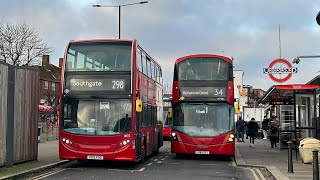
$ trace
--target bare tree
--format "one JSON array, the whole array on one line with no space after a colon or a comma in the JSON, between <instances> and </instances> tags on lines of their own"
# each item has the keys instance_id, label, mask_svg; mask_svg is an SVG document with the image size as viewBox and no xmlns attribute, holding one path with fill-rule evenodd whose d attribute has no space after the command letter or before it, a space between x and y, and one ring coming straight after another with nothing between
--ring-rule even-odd
<instances>
[{"instance_id":1,"label":"bare tree","mask_svg":"<svg viewBox=\"0 0 320 180\"><path fill-rule=\"evenodd\" d=\"M35 30L29 27L26 23L16 24L7 23L5 24L0 22L0 59L7 63L19 66L28 66L35 63L39 61L39 59L42 55L51 53L52 49L39 37L39 33Z\"/></svg>"}]
</instances>

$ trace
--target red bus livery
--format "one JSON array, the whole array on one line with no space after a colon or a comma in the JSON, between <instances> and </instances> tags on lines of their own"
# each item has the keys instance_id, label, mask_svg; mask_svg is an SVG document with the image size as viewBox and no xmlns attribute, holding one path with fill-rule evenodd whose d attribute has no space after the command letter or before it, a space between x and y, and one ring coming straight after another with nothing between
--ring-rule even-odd
<instances>
[{"instance_id":1,"label":"red bus livery","mask_svg":"<svg viewBox=\"0 0 320 180\"><path fill-rule=\"evenodd\" d=\"M165 93L163 97L163 125L164 123L163 130L163 139L166 140L171 140L171 135L172 117L172 112L171 103L172 95L173 94Z\"/></svg>"},{"instance_id":2,"label":"red bus livery","mask_svg":"<svg viewBox=\"0 0 320 180\"><path fill-rule=\"evenodd\" d=\"M181 57L175 61L174 72L172 102L173 120L171 136L171 152L178 155L185 154L208 154L234 156L235 151L234 138L234 109L233 74L233 64L231 59L223 56L208 54L198 54Z\"/></svg>"},{"instance_id":3,"label":"red bus livery","mask_svg":"<svg viewBox=\"0 0 320 180\"><path fill-rule=\"evenodd\" d=\"M59 117L60 122L59 135L59 153L60 159L77 160L85 160L89 159L98 160L137 161L144 161L145 157L155 152L158 152L163 143L162 132L162 71L160 65L147 54L138 44L136 40L97 39L95 40L89 40L71 41L66 49L61 76L60 102L61 102Z\"/></svg>"}]
</instances>

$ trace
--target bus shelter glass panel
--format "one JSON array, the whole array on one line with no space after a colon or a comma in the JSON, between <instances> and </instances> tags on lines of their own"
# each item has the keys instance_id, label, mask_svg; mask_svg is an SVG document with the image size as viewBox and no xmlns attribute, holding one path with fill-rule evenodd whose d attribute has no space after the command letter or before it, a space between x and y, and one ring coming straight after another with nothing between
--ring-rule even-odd
<instances>
[{"instance_id":1,"label":"bus shelter glass panel","mask_svg":"<svg viewBox=\"0 0 320 180\"><path fill-rule=\"evenodd\" d=\"M294 106L292 105L281 105L280 108L280 117L281 131L294 131L295 129L295 125L294 110Z\"/></svg>"},{"instance_id":2,"label":"bus shelter glass panel","mask_svg":"<svg viewBox=\"0 0 320 180\"><path fill-rule=\"evenodd\" d=\"M296 97L296 109L297 129L299 129L298 133L298 137L304 138L307 137L314 137L314 132L315 134L314 127L315 124L314 119L314 95L312 94L297 94Z\"/></svg>"}]
</instances>

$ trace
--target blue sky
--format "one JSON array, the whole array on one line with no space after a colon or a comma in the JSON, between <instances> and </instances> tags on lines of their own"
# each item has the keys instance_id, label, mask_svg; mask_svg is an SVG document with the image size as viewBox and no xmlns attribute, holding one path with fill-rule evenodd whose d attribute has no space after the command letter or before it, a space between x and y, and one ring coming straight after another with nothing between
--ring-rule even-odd
<instances>
[{"instance_id":1,"label":"blue sky","mask_svg":"<svg viewBox=\"0 0 320 180\"><path fill-rule=\"evenodd\" d=\"M264 0L149 0L148 4L123 7L121 11L121 34L122 38L137 39L145 50L161 64L165 75L165 81L171 81L174 61L181 56L197 53L212 53L235 57L234 63L235 69L242 69L245 73L244 82L258 88L267 89L274 84L262 71L263 67L267 67L272 60L279 57L278 30L280 24L281 28L282 57L291 61L298 55L320 55L320 26L316 25L315 17L320 9L320 1L314 0L280 0L276 1ZM138 2L134 0L32 0L25 1L21 0L11 0L0 3L0 19L5 22L25 22L38 31L40 35L55 50L51 55L51 61L56 64L59 57L63 56L64 49L69 41L73 39L102 38L118 38L118 8L92 8L90 4L99 4L114 5ZM314 77L320 69L320 59L302 59L300 64L295 66L299 68L299 73L294 75L287 83L305 83Z\"/></svg>"}]
</instances>

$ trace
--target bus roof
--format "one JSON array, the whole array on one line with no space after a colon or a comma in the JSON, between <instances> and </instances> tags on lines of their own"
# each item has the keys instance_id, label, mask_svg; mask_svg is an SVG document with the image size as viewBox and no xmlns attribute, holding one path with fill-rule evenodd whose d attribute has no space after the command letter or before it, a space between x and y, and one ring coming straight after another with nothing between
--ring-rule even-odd
<instances>
[{"instance_id":1,"label":"bus roof","mask_svg":"<svg viewBox=\"0 0 320 180\"><path fill-rule=\"evenodd\" d=\"M121 42L132 42L135 40L127 39L111 39L103 38L99 38L97 39L91 39L75 40L71 40L70 43L75 43L90 42L118 42L116 41Z\"/></svg>"},{"instance_id":2,"label":"bus roof","mask_svg":"<svg viewBox=\"0 0 320 180\"><path fill-rule=\"evenodd\" d=\"M185 56L178 58L175 62L175 64L179 63L189 58L204 58L202 57L207 58L212 57L219 58L229 63L232 63L232 60L228 57L219 55L211 54L193 54Z\"/></svg>"},{"instance_id":3,"label":"bus roof","mask_svg":"<svg viewBox=\"0 0 320 180\"><path fill-rule=\"evenodd\" d=\"M110 39L106 38L98 38L96 39L91 39L75 40L71 40L69 43L69 47L70 45L70 44L75 43L79 43L96 42L128 42L137 43L137 40L135 39L120 39L108 38ZM148 56L150 58L160 67L161 67L159 63L156 61L147 53L146 52L138 43L137 47L138 45Z\"/></svg>"}]
</instances>

